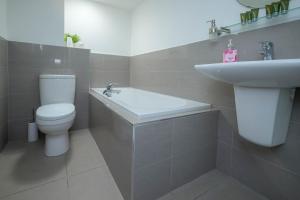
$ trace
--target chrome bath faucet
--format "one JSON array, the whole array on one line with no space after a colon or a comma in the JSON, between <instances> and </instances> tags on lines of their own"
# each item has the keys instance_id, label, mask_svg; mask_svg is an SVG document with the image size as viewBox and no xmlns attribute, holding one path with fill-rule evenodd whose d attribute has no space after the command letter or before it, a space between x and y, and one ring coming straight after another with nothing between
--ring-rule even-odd
<instances>
[{"instance_id":1,"label":"chrome bath faucet","mask_svg":"<svg viewBox=\"0 0 300 200\"><path fill-rule=\"evenodd\" d=\"M103 92L103 94L107 96L107 97L111 97L113 93L119 94L121 91L119 90L114 90L113 87L114 86L118 85L114 83L110 83L108 84L107 84L106 88Z\"/></svg>"}]
</instances>

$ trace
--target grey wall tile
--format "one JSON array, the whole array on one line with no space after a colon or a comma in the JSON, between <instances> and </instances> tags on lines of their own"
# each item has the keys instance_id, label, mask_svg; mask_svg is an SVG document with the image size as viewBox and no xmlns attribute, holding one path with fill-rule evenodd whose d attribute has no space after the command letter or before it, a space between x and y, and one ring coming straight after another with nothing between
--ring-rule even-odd
<instances>
[{"instance_id":1,"label":"grey wall tile","mask_svg":"<svg viewBox=\"0 0 300 200\"><path fill-rule=\"evenodd\" d=\"M77 130L86 129L89 125L89 112L83 111L85 112L76 111L76 115L73 126L72 125L71 130Z\"/></svg>"},{"instance_id":2,"label":"grey wall tile","mask_svg":"<svg viewBox=\"0 0 300 200\"><path fill-rule=\"evenodd\" d=\"M297 154L299 151L299 131L300 127L299 123L291 122L286 143L278 147L272 148L268 148L259 146L251 143L245 140L239 136L237 131L232 130L233 134L233 144L226 143L226 138L219 138L218 148L217 163L217 167L224 172L231 174L235 173L237 167L243 168L243 160L235 158L238 156L231 156L234 154L232 150L228 152L229 149L234 149L239 152L243 152L243 155L247 157L253 157L258 158L257 160L261 160L274 168L274 170L283 171L287 171L290 178L284 180L287 182L284 184L292 184L293 178L297 180L299 175L300 168L299 163L300 160ZM277 190L278 185L271 184L267 187L259 186L260 189L254 185L260 181L260 176L274 176L274 180L270 180L270 183L276 179L281 179L280 173L275 172L271 175L267 174L269 173L264 168L262 172L261 166L257 166L253 165L248 166L248 170L252 170L252 173L236 173L234 177L241 181L251 179L253 182L244 181L244 183L261 193L266 195L269 194L269 198L273 190ZM287 196L287 190L281 190L279 194L275 194L279 197L283 196ZM229 159L235 159L233 163L228 162ZM232 136L227 136L228 141ZM227 129L223 127L223 131L226 131ZM256 174L256 170L261 172L257 173ZM256 160L252 162L256 163Z\"/></svg>"},{"instance_id":3,"label":"grey wall tile","mask_svg":"<svg viewBox=\"0 0 300 200\"><path fill-rule=\"evenodd\" d=\"M296 122L300 123L300 89L298 89L297 88L294 102L293 109L291 119L292 122Z\"/></svg>"},{"instance_id":4,"label":"grey wall tile","mask_svg":"<svg viewBox=\"0 0 300 200\"><path fill-rule=\"evenodd\" d=\"M232 172L233 176L245 184L253 188L257 191L269 198L273 200L278 200L287 199L296 200L300 198L300 190L299 192L300 184L300 177L290 172L278 167L271 163L250 155L234 148L233 153L232 163L233 162L232 168L233 168Z\"/></svg>"},{"instance_id":5,"label":"grey wall tile","mask_svg":"<svg viewBox=\"0 0 300 200\"><path fill-rule=\"evenodd\" d=\"M208 144L212 145L216 145L217 137L217 117L218 112L205 112L207 113L202 113L194 115L187 116L174 119L174 131L172 140L172 155L175 156L181 154L185 152L196 151L204 146Z\"/></svg>"},{"instance_id":6,"label":"grey wall tile","mask_svg":"<svg viewBox=\"0 0 300 200\"><path fill-rule=\"evenodd\" d=\"M90 66L90 50L86 49L71 48L67 48L66 51L67 51L66 56L66 61L68 68L77 69L79 69L83 71L88 72L88 70Z\"/></svg>"},{"instance_id":7,"label":"grey wall tile","mask_svg":"<svg viewBox=\"0 0 300 200\"><path fill-rule=\"evenodd\" d=\"M217 152L216 165L217 169L229 175L231 174L231 170L232 152L232 146L230 143L229 145L220 141L218 141Z\"/></svg>"},{"instance_id":8,"label":"grey wall tile","mask_svg":"<svg viewBox=\"0 0 300 200\"><path fill-rule=\"evenodd\" d=\"M89 92L87 91L82 91L84 92L79 92L75 94L75 104L77 107L77 109L76 110L83 113L84 112L88 112L89 108Z\"/></svg>"},{"instance_id":9,"label":"grey wall tile","mask_svg":"<svg viewBox=\"0 0 300 200\"><path fill-rule=\"evenodd\" d=\"M231 145L232 145L234 132L237 132L238 128L237 126L237 122L236 113L234 109L221 107L217 107L220 111L220 113L218 119L218 140L228 144Z\"/></svg>"},{"instance_id":10,"label":"grey wall tile","mask_svg":"<svg viewBox=\"0 0 300 200\"><path fill-rule=\"evenodd\" d=\"M68 48L45 45L33 44L29 43L13 42L9 42L8 49L8 59L9 63L14 63L18 68L29 67L39 68L43 66L44 67L65 67L66 65L67 53L67 49ZM54 63L54 59L59 59L62 61L59 65Z\"/></svg>"},{"instance_id":11,"label":"grey wall tile","mask_svg":"<svg viewBox=\"0 0 300 200\"><path fill-rule=\"evenodd\" d=\"M8 42L4 39L0 37L0 151L1 151L7 142L8 136L8 85Z\"/></svg>"},{"instance_id":12,"label":"grey wall tile","mask_svg":"<svg viewBox=\"0 0 300 200\"><path fill-rule=\"evenodd\" d=\"M199 176L216 167L216 158L217 122L218 112L214 111L212 112L206 112L193 115L175 118L138 125L135 129L134 164L134 176L140 178L138 174L140 170L149 170L164 160L171 160L170 170L171 172L171 179L170 185L172 189L179 187L186 183L199 177ZM151 182L154 181L152 177L143 177L143 181ZM149 197L144 195L143 198L153 197L151 193L145 193L149 195ZM166 192L166 186L161 188ZM161 191L160 194L166 194ZM139 189L134 188L135 191Z\"/></svg>"},{"instance_id":13,"label":"grey wall tile","mask_svg":"<svg viewBox=\"0 0 300 200\"><path fill-rule=\"evenodd\" d=\"M90 87L95 88L104 87L108 84L106 83L112 82L116 83L121 87L125 87L129 86L129 79L130 75L129 68L129 57L123 56L117 56L100 54L96 54L92 53L90 59L91 66L90 69Z\"/></svg>"},{"instance_id":14,"label":"grey wall tile","mask_svg":"<svg viewBox=\"0 0 300 200\"><path fill-rule=\"evenodd\" d=\"M124 56L116 56L112 55L98 54L92 53L91 56L90 61L91 59L91 68L97 69L100 70L108 70L119 71L117 70L124 71L129 71L129 59L131 58Z\"/></svg>"},{"instance_id":15,"label":"grey wall tile","mask_svg":"<svg viewBox=\"0 0 300 200\"><path fill-rule=\"evenodd\" d=\"M34 115L33 111L38 108L38 107L40 103L39 97L37 93L21 93L17 94L13 94L9 95L9 120L10 120L24 119L33 120Z\"/></svg>"},{"instance_id":16,"label":"grey wall tile","mask_svg":"<svg viewBox=\"0 0 300 200\"><path fill-rule=\"evenodd\" d=\"M0 144L0 152L3 150L8 140L8 127L7 123L0 126L0 137L1 135Z\"/></svg>"},{"instance_id":17,"label":"grey wall tile","mask_svg":"<svg viewBox=\"0 0 300 200\"><path fill-rule=\"evenodd\" d=\"M27 138L27 125L30 120L26 119L15 119L17 120L12 120L8 121L8 140L21 140L25 141Z\"/></svg>"},{"instance_id":18,"label":"grey wall tile","mask_svg":"<svg viewBox=\"0 0 300 200\"><path fill-rule=\"evenodd\" d=\"M171 185L170 181L171 175L171 160L170 159L142 168L138 169L135 173L134 180L134 199L137 200L151 200L156 199L171 191Z\"/></svg>"},{"instance_id":19,"label":"grey wall tile","mask_svg":"<svg viewBox=\"0 0 300 200\"><path fill-rule=\"evenodd\" d=\"M298 153L300 150L300 124L295 123L291 123L289 129L288 135L286 143L280 146L272 148L268 148L259 146L251 143L247 141L236 135L234 141L234 147L249 154L254 155L260 158L268 161L281 168L291 171L296 174L300 176L300 158Z\"/></svg>"},{"instance_id":20,"label":"grey wall tile","mask_svg":"<svg viewBox=\"0 0 300 200\"><path fill-rule=\"evenodd\" d=\"M0 125L7 125L8 117L8 100L7 96L2 96L4 97L0 97Z\"/></svg>"},{"instance_id":21,"label":"grey wall tile","mask_svg":"<svg viewBox=\"0 0 300 200\"><path fill-rule=\"evenodd\" d=\"M118 84L119 87L124 87L129 86L129 71L109 71L95 70L91 72L91 88L101 88L106 87L107 84L111 82Z\"/></svg>"},{"instance_id":22,"label":"grey wall tile","mask_svg":"<svg viewBox=\"0 0 300 200\"><path fill-rule=\"evenodd\" d=\"M7 46L8 44L6 40L0 37L0 68L5 69L7 69L7 65L8 53L7 53L8 51Z\"/></svg>"},{"instance_id":23,"label":"grey wall tile","mask_svg":"<svg viewBox=\"0 0 300 200\"><path fill-rule=\"evenodd\" d=\"M14 63L10 63L10 67L9 80L10 81L9 88L9 93L12 94L18 94L23 93L21 94L28 93L33 93L33 91L38 91L39 89L39 81L38 77L40 73L39 72L38 70L31 68L27 69L23 68L24 69L20 69L14 70L16 69Z\"/></svg>"},{"instance_id":24,"label":"grey wall tile","mask_svg":"<svg viewBox=\"0 0 300 200\"><path fill-rule=\"evenodd\" d=\"M172 160L172 188L174 189L183 185L195 179L209 171L215 168L216 168L216 145L212 144L207 144L209 145L203 145L202 147L195 151L186 152L181 154L176 155Z\"/></svg>"},{"instance_id":25,"label":"grey wall tile","mask_svg":"<svg viewBox=\"0 0 300 200\"><path fill-rule=\"evenodd\" d=\"M214 81L196 72L193 65L204 63L216 62L217 58L217 50L208 42L200 42L198 43L169 49L151 53L132 57L130 61L130 66L131 78L130 83L132 86L144 89L150 89L150 90L178 96L190 99L226 106L234 106L233 90L232 86Z\"/></svg>"},{"instance_id":26,"label":"grey wall tile","mask_svg":"<svg viewBox=\"0 0 300 200\"><path fill-rule=\"evenodd\" d=\"M2 67L2 69L0 66L0 97L7 96L8 94L8 72L7 65L6 67Z\"/></svg>"},{"instance_id":27,"label":"grey wall tile","mask_svg":"<svg viewBox=\"0 0 300 200\"><path fill-rule=\"evenodd\" d=\"M152 164L152 165L158 162L163 160L170 159L171 155L172 132L173 124L173 120L164 120L156 122L148 123L139 126L135 128L135 137L134 148L135 166L135 170L148 165Z\"/></svg>"}]
</instances>

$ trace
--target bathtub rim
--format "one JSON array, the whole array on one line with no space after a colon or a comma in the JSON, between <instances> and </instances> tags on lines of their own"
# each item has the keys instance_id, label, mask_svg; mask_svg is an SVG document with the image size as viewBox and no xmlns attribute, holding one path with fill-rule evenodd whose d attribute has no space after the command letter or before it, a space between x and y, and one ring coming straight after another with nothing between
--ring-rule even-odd
<instances>
[{"instance_id":1,"label":"bathtub rim","mask_svg":"<svg viewBox=\"0 0 300 200\"><path fill-rule=\"evenodd\" d=\"M140 116L126 108L100 94L94 89L105 89L103 88L90 88L89 90L89 94L91 95L102 103L108 108L110 109L122 117L126 120L133 125L137 125L149 122L151 122L163 120L180 117L202 113L211 111L216 110L211 106L213 105L205 103L201 102L197 102L205 104L205 106L194 108L192 108L196 110L190 110L184 111L177 113L168 114L155 116L145 116L141 118ZM188 101L193 101L186 99L182 98L163 94L155 92L139 89L131 87L124 87L122 88L117 88L120 89L124 89L128 88L132 89L139 90L146 92L155 93L162 95L178 98Z\"/></svg>"}]
</instances>

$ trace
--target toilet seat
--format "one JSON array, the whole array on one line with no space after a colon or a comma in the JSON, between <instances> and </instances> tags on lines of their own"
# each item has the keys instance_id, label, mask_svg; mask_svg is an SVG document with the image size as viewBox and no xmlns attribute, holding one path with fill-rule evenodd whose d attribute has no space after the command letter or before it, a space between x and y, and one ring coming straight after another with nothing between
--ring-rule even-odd
<instances>
[{"instance_id":1,"label":"toilet seat","mask_svg":"<svg viewBox=\"0 0 300 200\"><path fill-rule=\"evenodd\" d=\"M64 103L60 103L62 104L50 104L39 107L37 111L36 112L36 117L38 121L56 121L63 120L63 121L69 118L72 119L72 118L75 114L75 106L72 104Z\"/></svg>"}]
</instances>

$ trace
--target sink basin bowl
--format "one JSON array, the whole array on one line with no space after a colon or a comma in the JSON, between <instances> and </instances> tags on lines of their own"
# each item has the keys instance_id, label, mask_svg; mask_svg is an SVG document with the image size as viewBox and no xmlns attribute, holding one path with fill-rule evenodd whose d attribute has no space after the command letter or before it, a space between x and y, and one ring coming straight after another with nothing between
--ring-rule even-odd
<instances>
[{"instance_id":1,"label":"sink basin bowl","mask_svg":"<svg viewBox=\"0 0 300 200\"><path fill-rule=\"evenodd\" d=\"M293 103L295 91L295 87L300 87L300 59L288 59L284 60L256 61L229 63L220 63L194 66L197 70L211 78L216 80L225 82L234 85L235 99L238 127L240 136L249 141L256 144L267 147L273 147L283 144L286 140Z\"/></svg>"},{"instance_id":2,"label":"sink basin bowl","mask_svg":"<svg viewBox=\"0 0 300 200\"><path fill-rule=\"evenodd\" d=\"M195 67L197 70L213 79L239 86L252 87L280 88L293 88L300 87L300 59L285 59L281 60L259 61L250 61L230 63L220 63L214 64L196 65Z\"/></svg>"}]
</instances>

